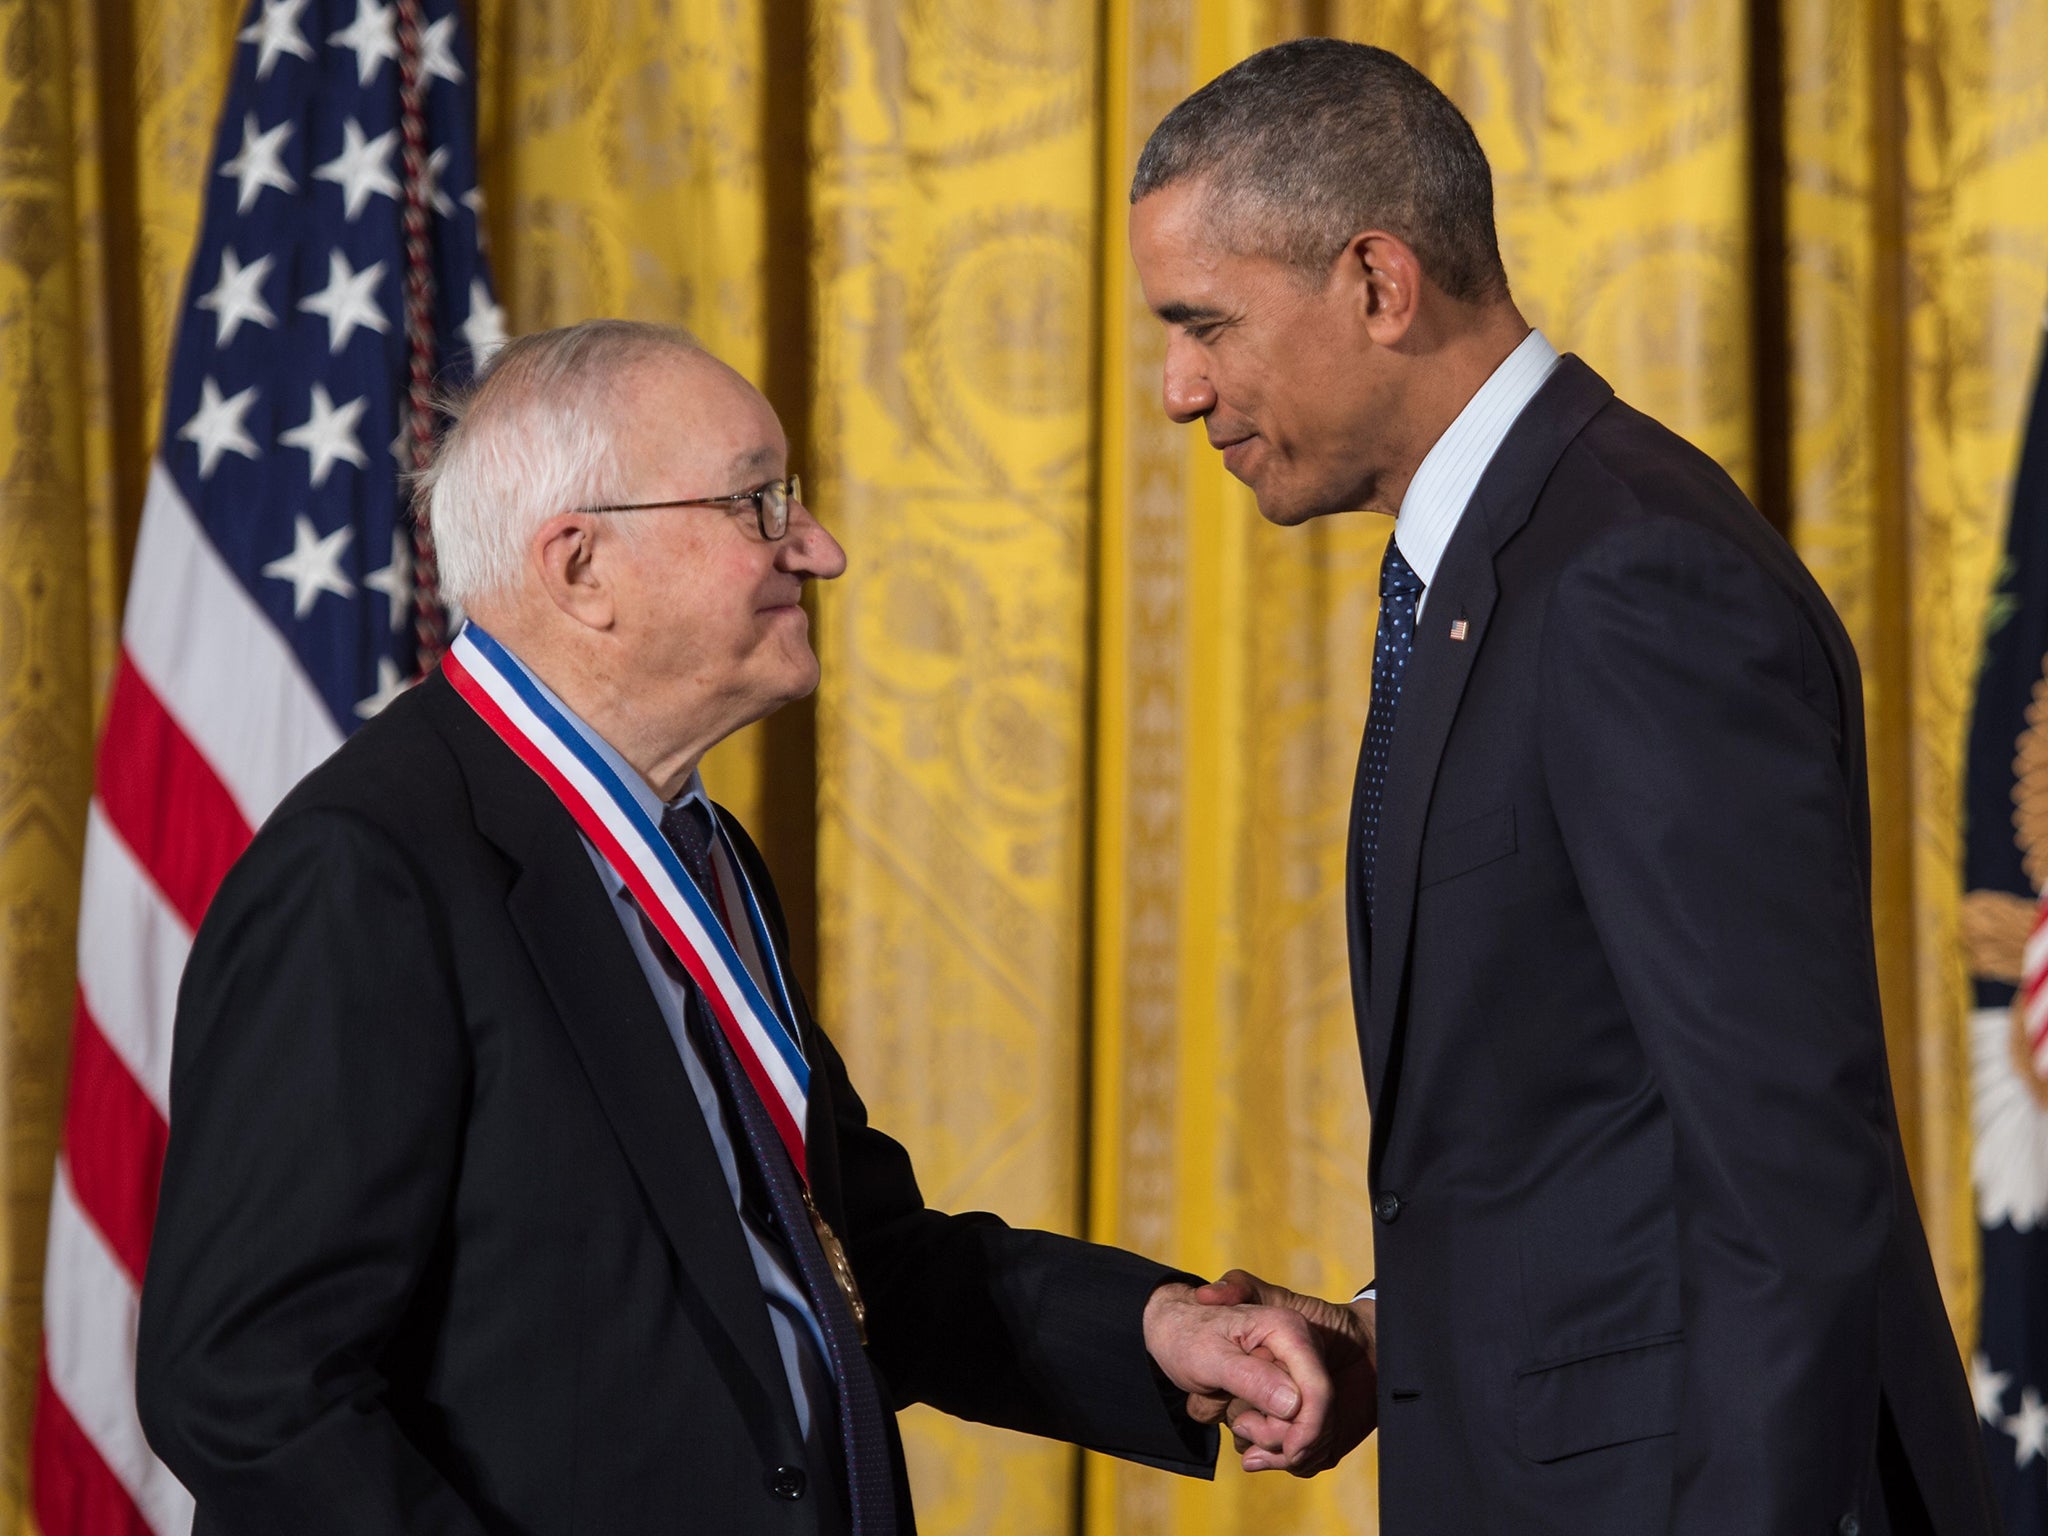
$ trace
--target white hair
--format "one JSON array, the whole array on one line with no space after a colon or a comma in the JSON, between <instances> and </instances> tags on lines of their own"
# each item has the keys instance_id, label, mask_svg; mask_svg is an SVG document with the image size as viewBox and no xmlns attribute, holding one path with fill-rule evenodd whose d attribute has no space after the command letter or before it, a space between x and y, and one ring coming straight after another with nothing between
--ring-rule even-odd
<instances>
[{"instance_id":1,"label":"white hair","mask_svg":"<svg viewBox=\"0 0 2048 1536\"><path fill-rule=\"evenodd\" d=\"M519 583L531 536L551 515L615 499L619 480L612 421L615 385L634 363L661 355L702 354L701 344L680 328L604 318L524 336L501 348L475 382L442 407L450 419L428 466L416 476L416 506L428 519L437 556L441 592L451 607L469 609L480 599L508 593Z\"/></svg>"}]
</instances>

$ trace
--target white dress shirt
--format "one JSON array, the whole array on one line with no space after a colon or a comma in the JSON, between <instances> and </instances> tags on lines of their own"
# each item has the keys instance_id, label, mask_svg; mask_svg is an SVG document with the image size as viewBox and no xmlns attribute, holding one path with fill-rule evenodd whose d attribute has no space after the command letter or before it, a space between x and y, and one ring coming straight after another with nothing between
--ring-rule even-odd
<instances>
[{"instance_id":1,"label":"white dress shirt","mask_svg":"<svg viewBox=\"0 0 2048 1536\"><path fill-rule=\"evenodd\" d=\"M1532 330L1486 381L1429 451L1410 483L1397 514L1394 537L1403 556L1425 585L1417 607L1418 620L1445 550L1485 472L1514 423L1557 366L1560 356L1539 330Z\"/></svg>"},{"instance_id":2,"label":"white dress shirt","mask_svg":"<svg viewBox=\"0 0 2048 1536\"><path fill-rule=\"evenodd\" d=\"M1403 557L1425 585L1417 605L1418 623L1443 555L1481 479L1513 425L1558 365L1560 355L1539 330L1532 330L1479 389L1430 450L1411 481L1397 515L1393 536ZM1376 1290L1368 1287L1353 1299L1376 1299Z\"/></svg>"},{"instance_id":3,"label":"white dress shirt","mask_svg":"<svg viewBox=\"0 0 2048 1536\"><path fill-rule=\"evenodd\" d=\"M777 1235L759 1225L744 1205L734 1134L728 1126L716 1083L686 1023L692 983L626 885L587 837L583 843L611 899L679 1055L710 1134L723 1176L739 1215L791 1391L801 1434L812 1440L814 1400L832 1411L834 1389L825 1359L822 1330L797 1279L794 1261ZM665 808L634 768L507 649L506 654L625 784L643 810L658 826ZM766 972L750 923L742 922L733 944L766 998L775 999L777 991ZM739 886L720 839L713 839L712 858L722 884L736 891ZM695 772L672 805L700 801L717 817ZM727 900L727 911L745 912L745 903Z\"/></svg>"}]
</instances>

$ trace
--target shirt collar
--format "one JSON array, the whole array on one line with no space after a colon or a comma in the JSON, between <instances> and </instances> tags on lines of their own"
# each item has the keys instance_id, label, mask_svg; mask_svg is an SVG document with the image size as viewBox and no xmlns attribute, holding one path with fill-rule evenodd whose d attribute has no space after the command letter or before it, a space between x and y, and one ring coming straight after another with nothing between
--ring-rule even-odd
<instances>
[{"instance_id":1,"label":"shirt collar","mask_svg":"<svg viewBox=\"0 0 2048 1536\"><path fill-rule=\"evenodd\" d=\"M1426 586L1432 583L1443 554L1487 468L1510 429L1559 363L1559 354L1539 330L1532 330L1486 381L1429 451L1410 484L1399 509L1394 535L1401 553Z\"/></svg>"},{"instance_id":2,"label":"shirt collar","mask_svg":"<svg viewBox=\"0 0 2048 1536\"><path fill-rule=\"evenodd\" d=\"M708 811L714 809L698 772L693 770L680 793L665 807L641 776L614 747L572 709L507 646L500 641L500 647L509 659L618 777L644 813L658 826L666 809L683 806L694 801L702 802ZM626 888L615 872L612 878L620 890Z\"/></svg>"}]
</instances>

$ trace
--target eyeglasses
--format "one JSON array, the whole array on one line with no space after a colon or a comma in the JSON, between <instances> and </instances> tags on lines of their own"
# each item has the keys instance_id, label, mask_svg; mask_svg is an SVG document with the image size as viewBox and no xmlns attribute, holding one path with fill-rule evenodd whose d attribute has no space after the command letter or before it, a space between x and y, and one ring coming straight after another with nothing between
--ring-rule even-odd
<instances>
[{"instance_id":1,"label":"eyeglasses","mask_svg":"<svg viewBox=\"0 0 2048 1536\"><path fill-rule=\"evenodd\" d=\"M802 500L801 477L792 473L787 479L773 480L755 489L721 496L586 507L577 510L590 514L701 506L731 506L743 502L753 502L758 526L762 539L773 542L784 537L788 529L790 504Z\"/></svg>"}]
</instances>

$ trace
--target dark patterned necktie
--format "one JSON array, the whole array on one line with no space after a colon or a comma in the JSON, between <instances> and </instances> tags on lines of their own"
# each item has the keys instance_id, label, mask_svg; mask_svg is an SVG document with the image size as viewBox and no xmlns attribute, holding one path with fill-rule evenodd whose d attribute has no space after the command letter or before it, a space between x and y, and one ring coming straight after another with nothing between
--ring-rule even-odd
<instances>
[{"instance_id":1,"label":"dark patterned necktie","mask_svg":"<svg viewBox=\"0 0 2048 1536\"><path fill-rule=\"evenodd\" d=\"M1361 870L1368 922L1373 918L1374 876L1387 771L1405 668L1413 648L1417 609L1424 583L1403 556L1396 541L1390 536L1383 561L1380 584L1380 607L1373 664L1372 694L1360 775L1361 829Z\"/></svg>"},{"instance_id":2,"label":"dark patterned necktie","mask_svg":"<svg viewBox=\"0 0 2048 1536\"><path fill-rule=\"evenodd\" d=\"M719 1081L723 1103L742 1130L779 1236L794 1260L803 1289L822 1330L828 1365L837 1397L853 1536L893 1536L897 1529L894 1483L886 1433L887 1412L860 1338L859 1326L812 1226L795 1167L775 1127L728 1039L699 998L689 1011L699 1050ZM693 800L664 812L660 829L716 912L723 910L710 860L711 814L701 801Z\"/></svg>"}]
</instances>

